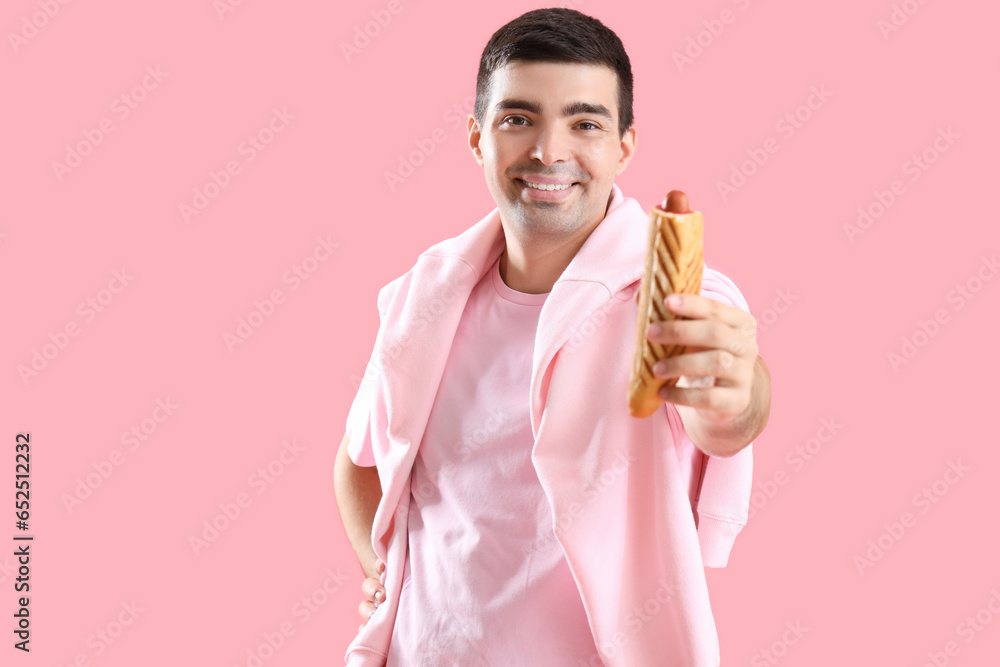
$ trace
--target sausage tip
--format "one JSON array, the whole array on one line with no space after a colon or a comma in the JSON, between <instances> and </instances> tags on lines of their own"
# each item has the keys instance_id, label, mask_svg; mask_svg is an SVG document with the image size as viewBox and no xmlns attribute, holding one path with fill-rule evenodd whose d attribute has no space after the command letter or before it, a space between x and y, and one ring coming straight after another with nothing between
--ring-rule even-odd
<instances>
[{"instance_id":1,"label":"sausage tip","mask_svg":"<svg viewBox=\"0 0 1000 667\"><path fill-rule=\"evenodd\" d=\"M663 201L660 208L666 212L683 214L691 212L689 206L688 198L684 192L679 190L671 190Z\"/></svg>"}]
</instances>

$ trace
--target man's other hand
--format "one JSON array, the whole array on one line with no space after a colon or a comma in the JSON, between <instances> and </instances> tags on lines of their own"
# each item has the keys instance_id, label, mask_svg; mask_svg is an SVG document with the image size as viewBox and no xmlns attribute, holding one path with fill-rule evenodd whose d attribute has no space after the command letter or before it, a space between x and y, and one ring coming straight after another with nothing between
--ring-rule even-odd
<instances>
[{"instance_id":1,"label":"man's other hand","mask_svg":"<svg viewBox=\"0 0 1000 667\"><path fill-rule=\"evenodd\" d=\"M362 583L362 591L366 598L363 602L359 604L359 612L364 622L359 626L359 631L366 625L371 616L381 603L385 601L386 597L386 592L382 585L379 577L368 577ZM385 569L384 563L379 559L376 563L376 572L380 577Z\"/></svg>"}]
</instances>

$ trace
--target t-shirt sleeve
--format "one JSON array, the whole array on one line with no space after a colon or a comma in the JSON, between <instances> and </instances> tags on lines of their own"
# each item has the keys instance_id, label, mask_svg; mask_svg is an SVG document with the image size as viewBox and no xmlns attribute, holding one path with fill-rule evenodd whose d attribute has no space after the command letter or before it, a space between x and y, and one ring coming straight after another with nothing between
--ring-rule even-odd
<instances>
[{"instance_id":1,"label":"t-shirt sleeve","mask_svg":"<svg viewBox=\"0 0 1000 667\"><path fill-rule=\"evenodd\" d=\"M379 374L379 347L381 327L372 354L369 360L347 417L346 430L348 438L348 453L354 465L369 467L375 465L371 434L371 410L375 392L375 384Z\"/></svg>"},{"instance_id":2,"label":"t-shirt sleeve","mask_svg":"<svg viewBox=\"0 0 1000 667\"><path fill-rule=\"evenodd\" d=\"M376 336L373 349L347 417L346 428L348 439L348 454L355 465L369 467L376 465L372 441L371 418L384 361L383 342L386 325L386 315L391 301L410 273L406 273L380 289L377 300L380 324Z\"/></svg>"}]
</instances>

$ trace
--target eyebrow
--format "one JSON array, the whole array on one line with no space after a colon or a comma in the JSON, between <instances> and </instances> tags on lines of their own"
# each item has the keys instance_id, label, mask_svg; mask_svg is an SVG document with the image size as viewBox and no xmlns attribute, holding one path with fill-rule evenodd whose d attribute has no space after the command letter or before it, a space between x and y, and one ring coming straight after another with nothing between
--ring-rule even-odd
<instances>
[{"instance_id":1,"label":"eyebrow","mask_svg":"<svg viewBox=\"0 0 1000 667\"><path fill-rule=\"evenodd\" d=\"M562 110L562 116L567 117L582 114L588 114L604 116L609 120L614 120L610 111L605 105L577 101L566 105ZM494 108L495 112L512 109L522 109L535 114L541 114L541 107L539 104L526 100L506 98L500 101Z\"/></svg>"}]
</instances>

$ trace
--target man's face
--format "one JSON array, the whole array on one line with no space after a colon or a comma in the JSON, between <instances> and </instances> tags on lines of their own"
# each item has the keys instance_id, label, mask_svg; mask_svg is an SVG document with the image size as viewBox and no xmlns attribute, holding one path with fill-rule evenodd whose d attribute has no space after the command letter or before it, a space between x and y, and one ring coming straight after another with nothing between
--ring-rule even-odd
<instances>
[{"instance_id":1,"label":"man's face","mask_svg":"<svg viewBox=\"0 0 1000 667\"><path fill-rule=\"evenodd\" d=\"M505 227L527 239L559 241L585 228L587 235L605 215L614 178L624 170L634 153L635 131L631 127L621 139L618 134L617 77L612 68L596 65L537 62L513 62L493 72L489 99L481 128L469 118L469 142L478 163L484 167L486 182L498 206ZM552 187L553 191L532 186Z\"/></svg>"}]
</instances>

